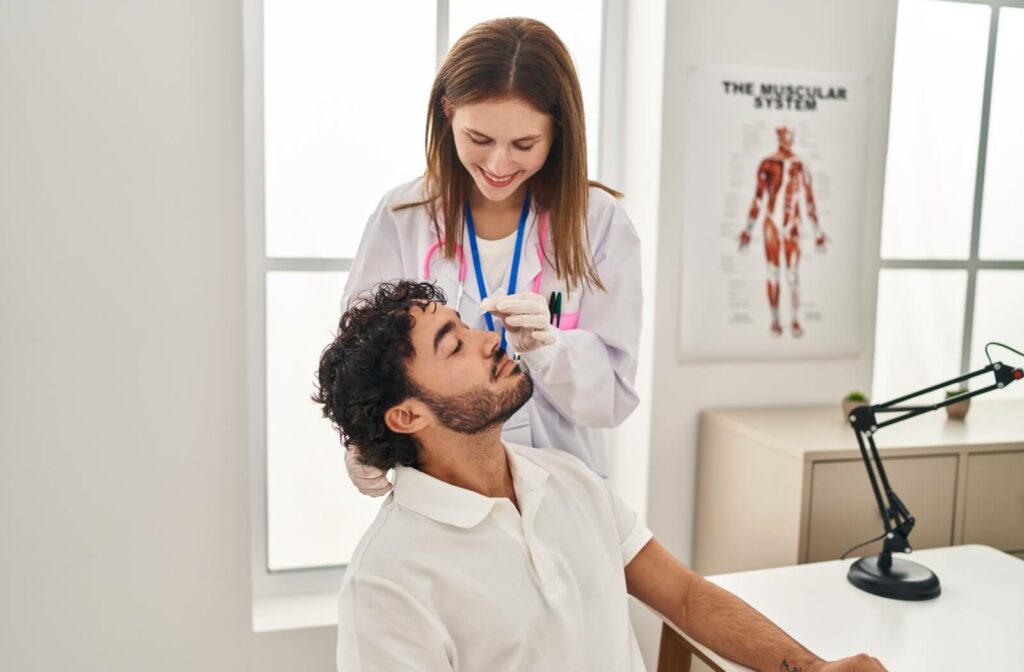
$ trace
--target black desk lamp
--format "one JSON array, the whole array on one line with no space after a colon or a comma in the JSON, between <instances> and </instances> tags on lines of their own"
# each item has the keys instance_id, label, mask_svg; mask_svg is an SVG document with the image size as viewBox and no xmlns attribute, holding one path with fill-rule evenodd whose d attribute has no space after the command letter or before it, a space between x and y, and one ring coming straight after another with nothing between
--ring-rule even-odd
<instances>
[{"instance_id":1,"label":"black desk lamp","mask_svg":"<svg viewBox=\"0 0 1024 672\"><path fill-rule=\"evenodd\" d=\"M848 580L857 588L876 595L905 600L925 600L937 597L941 591L939 579L931 570L914 562L892 557L893 551L912 552L907 538L915 525L915 519L901 500L891 488L874 441L874 435L881 428L1005 386L1024 377L1024 370L994 361L984 368L881 404L856 407L848 418L854 430L884 526L884 538L882 550L878 556L861 558L852 565L848 573ZM924 406L898 406L903 402L989 372L995 373L995 383L982 389L953 396L940 403ZM876 416L885 413L904 413L896 417L880 422ZM882 494L883 490L888 503L888 509L884 504ZM866 445L870 447L870 459Z\"/></svg>"}]
</instances>

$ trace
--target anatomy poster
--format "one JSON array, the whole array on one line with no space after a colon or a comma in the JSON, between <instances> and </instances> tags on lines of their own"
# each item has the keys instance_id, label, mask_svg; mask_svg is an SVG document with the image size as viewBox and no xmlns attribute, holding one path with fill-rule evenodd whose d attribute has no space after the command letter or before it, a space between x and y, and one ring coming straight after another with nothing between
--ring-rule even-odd
<instances>
[{"instance_id":1,"label":"anatomy poster","mask_svg":"<svg viewBox=\"0 0 1024 672\"><path fill-rule=\"evenodd\" d=\"M683 231L680 351L683 361L758 360L852 356L859 352L861 230L863 226L867 78L843 74L809 73L730 67L703 66L695 69L689 80L684 132Z\"/></svg>"}]
</instances>

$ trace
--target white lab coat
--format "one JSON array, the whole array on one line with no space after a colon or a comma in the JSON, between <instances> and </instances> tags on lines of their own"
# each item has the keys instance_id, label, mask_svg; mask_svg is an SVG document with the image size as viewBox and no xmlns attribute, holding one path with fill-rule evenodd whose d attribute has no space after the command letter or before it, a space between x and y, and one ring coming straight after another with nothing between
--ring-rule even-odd
<instances>
[{"instance_id":1,"label":"white lab coat","mask_svg":"<svg viewBox=\"0 0 1024 672\"><path fill-rule=\"evenodd\" d=\"M536 274L541 273L540 293L546 300L551 291L563 291L561 334L554 344L521 354L535 383L534 395L505 425L502 436L506 442L539 447L553 447L573 454L602 476L607 476L608 461L606 429L619 425L638 405L635 381L642 304L639 237L617 200L602 189L590 188L587 222L595 267L607 290L571 287L558 277L551 264L539 261L537 211L530 212L515 292L532 292ZM459 261L443 259L443 248L432 253L429 278L424 277L425 252L438 240L424 206L394 211L393 205L422 200L422 177L387 192L368 222L342 296L342 309L348 308L350 298L385 280L410 279L435 281L444 291L450 304L454 306L458 285ZM463 239L467 269L460 315L470 328L486 329L468 239ZM554 252L549 224L545 249L549 256ZM501 286L507 291L510 267Z\"/></svg>"}]
</instances>

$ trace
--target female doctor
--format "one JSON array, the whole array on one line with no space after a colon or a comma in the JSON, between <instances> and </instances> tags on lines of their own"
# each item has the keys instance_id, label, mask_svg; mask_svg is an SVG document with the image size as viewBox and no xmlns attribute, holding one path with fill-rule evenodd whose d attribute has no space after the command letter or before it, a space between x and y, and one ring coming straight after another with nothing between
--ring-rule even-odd
<instances>
[{"instance_id":1,"label":"female doctor","mask_svg":"<svg viewBox=\"0 0 1024 672\"><path fill-rule=\"evenodd\" d=\"M588 178L582 95L570 55L556 34L542 22L510 17L479 24L462 36L450 50L433 83L427 116L426 175L386 193L367 225L344 291L343 302L382 281L413 278L438 283L467 326L503 332L503 346L526 364L536 386L532 399L505 423L502 436L506 442L559 448L578 457L599 474L607 476L606 437L601 429L618 426L639 403L634 384L641 315L640 250L638 236L615 197L622 195ZM358 463L358 447L346 451L346 463L353 481L365 494L382 495L392 487L381 471Z\"/></svg>"}]
</instances>

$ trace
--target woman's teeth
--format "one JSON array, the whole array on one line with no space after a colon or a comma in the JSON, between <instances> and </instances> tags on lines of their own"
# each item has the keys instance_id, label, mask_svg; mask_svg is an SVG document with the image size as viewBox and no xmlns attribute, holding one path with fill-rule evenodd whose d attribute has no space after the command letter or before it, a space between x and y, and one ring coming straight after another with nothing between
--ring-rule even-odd
<instances>
[{"instance_id":1,"label":"woman's teeth","mask_svg":"<svg viewBox=\"0 0 1024 672\"><path fill-rule=\"evenodd\" d=\"M515 176L515 172L514 174L503 177L496 176L481 168L482 173L488 181L498 186L503 186L509 184Z\"/></svg>"}]
</instances>

